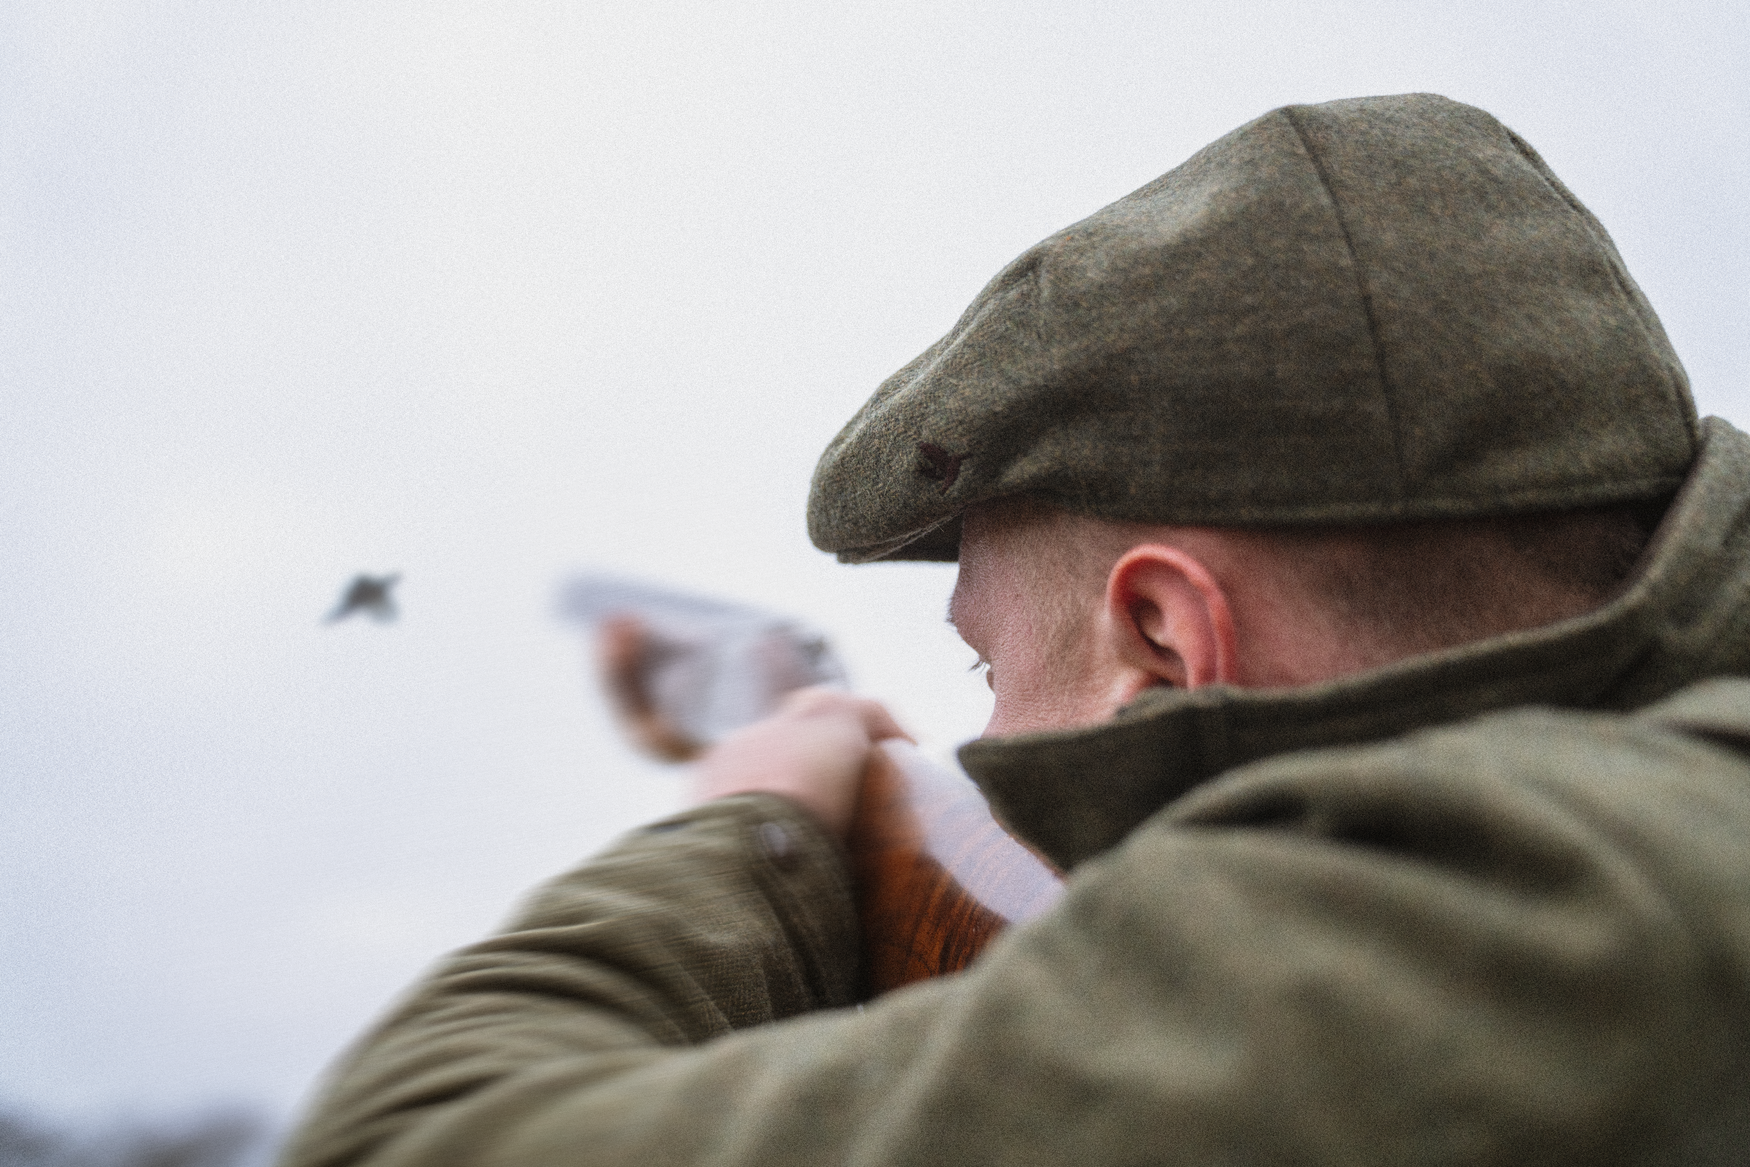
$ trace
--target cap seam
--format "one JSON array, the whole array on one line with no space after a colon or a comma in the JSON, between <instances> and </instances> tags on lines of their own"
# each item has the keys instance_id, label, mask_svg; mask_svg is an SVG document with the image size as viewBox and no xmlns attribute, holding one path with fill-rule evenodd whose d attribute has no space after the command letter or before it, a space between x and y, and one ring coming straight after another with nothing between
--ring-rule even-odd
<instances>
[{"instance_id":1,"label":"cap seam","mask_svg":"<svg viewBox=\"0 0 1750 1167\"><path fill-rule=\"evenodd\" d=\"M1350 260L1374 358L1376 374L1390 425L1398 497L1400 501L1408 495L1399 413L1386 369L1382 342L1372 296L1347 222L1323 161L1308 138L1300 122L1296 107L1288 106L1282 110L1311 164L1329 203Z\"/></svg>"},{"instance_id":2,"label":"cap seam","mask_svg":"<svg viewBox=\"0 0 1750 1167\"><path fill-rule=\"evenodd\" d=\"M1615 286L1640 329L1644 341L1656 352L1660 349L1654 323L1647 318L1652 306L1637 291L1607 230L1552 171L1533 147L1510 128L1501 125L1515 150L1554 194L1579 218L1582 227L1604 254ZM1661 360L1660 371L1669 402L1678 412L1689 436L1692 454L1699 447L1701 439L1698 412L1669 368Z\"/></svg>"}]
</instances>

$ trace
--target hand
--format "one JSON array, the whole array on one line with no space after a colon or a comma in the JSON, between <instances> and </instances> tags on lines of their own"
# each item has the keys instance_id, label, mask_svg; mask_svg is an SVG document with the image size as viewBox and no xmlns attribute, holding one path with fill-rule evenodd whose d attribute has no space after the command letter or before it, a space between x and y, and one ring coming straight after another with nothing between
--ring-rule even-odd
<instances>
[{"instance_id":1,"label":"hand","mask_svg":"<svg viewBox=\"0 0 1750 1167\"><path fill-rule=\"evenodd\" d=\"M831 831L843 838L848 831L864 769L875 742L897 737L911 740L880 703L831 689L811 688L791 692L775 714L727 736L700 757L694 773L693 796L696 803L740 793L765 792L788 797L816 816Z\"/></svg>"}]
</instances>

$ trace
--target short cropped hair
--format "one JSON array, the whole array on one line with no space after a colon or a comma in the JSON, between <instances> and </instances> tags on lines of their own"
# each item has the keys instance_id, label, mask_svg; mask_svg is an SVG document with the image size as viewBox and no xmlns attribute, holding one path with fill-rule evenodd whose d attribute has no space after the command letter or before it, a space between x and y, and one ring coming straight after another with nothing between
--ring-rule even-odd
<instances>
[{"instance_id":1,"label":"short cropped hair","mask_svg":"<svg viewBox=\"0 0 1750 1167\"><path fill-rule=\"evenodd\" d=\"M1265 534L1312 593L1346 626L1367 631L1377 642L1408 656L1549 623L1602 605L1622 586L1648 543L1663 508L1662 501L1645 505L1348 528L1274 529Z\"/></svg>"},{"instance_id":2,"label":"short cropped hair","mask_svg":"<svg viewBox=\"0 0 1750 1167\"><path fill-rule=\"evenodd\" d=\"M1355 526L1227 529L1253 545L1378 663L1555 622L1602 605L1629 577L1669 499L1623 506L1472 519ZM1173 542L1171 528L1090 518L1023 496L984 505L997 525L1031 528L1048 552L1029 559L1033 582L1062 605L1055 632L1066 641L1078 636L1103 595L1103 584L1113 565L1129 548L1155 540Z\"/></svg>"}]
</instances>

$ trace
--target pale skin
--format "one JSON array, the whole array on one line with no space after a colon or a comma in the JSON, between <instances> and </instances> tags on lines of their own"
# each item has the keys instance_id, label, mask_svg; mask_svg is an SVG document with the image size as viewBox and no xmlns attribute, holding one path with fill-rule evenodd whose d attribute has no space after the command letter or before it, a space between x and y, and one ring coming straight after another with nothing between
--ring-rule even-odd
<instances>
[{"instance_id":1,"label":"pale skin","mask_svg":"<svg viewBox=\"0 0 1750 1167\"><path fill-rule=\"evenodd\" d=\"M995 702L986 737L1102 723L1150 686L1194 688L1219 683L1267 687L1305 684L1380 664L1390 655L1341 627L1296 585L1292 568L1245 532L1204 528L1142 527L1025 508L975 507L965 518L950 620L987 668ZM700 757L692 790L696 802L753 791L792 798L841 837L850 824L860 778L874 744L905 733L880 703L836 691L807 689L792 696L778 713L729 737Z\"/></svg>"}]
</instances>

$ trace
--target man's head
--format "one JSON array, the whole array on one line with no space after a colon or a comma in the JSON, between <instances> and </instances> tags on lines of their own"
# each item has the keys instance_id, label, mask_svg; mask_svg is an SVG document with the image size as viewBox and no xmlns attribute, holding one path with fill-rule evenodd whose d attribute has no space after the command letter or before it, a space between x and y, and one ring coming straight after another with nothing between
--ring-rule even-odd
<instances>
[{"instance_id":1,"label":"man's head","mask_svg":"<svg viewBox=\"0 0 1750 1167\"><path fill-rule=\"evenodd\" d=\"M1698 449L1697 421L1681 364L1606 233L1526 143L1483 111L1425 93L1282 108L1237 129L1154 182L1031 248L992 280L949 333L882 385L821 456L808 508L814 543L852 563L887 558L961 560L954 618L995 668L996 732L1097 720L1148 684L1286 685L1341 675L1408 655L1550 621L1595 606L1621 577L1646 535L1640 514L1679 487ZM1051 676L1050 696L1023 679Z\"/></svg>"},{"instance_id":2,"label":"man's head","mask_svg":"<svg viewBox=\"0 0 1750 1167\"><path fill-rule=\"evenodd\" d=\"M1586 611L1604 601L1627 573L1649 534L1651 511L1625 508L1368 528L1250 530L1135 524L1087 517L1024 498L976 506L965 517L950 619L984 665L997 702L986 733L997 735L1097 723L1152 686L1194 688L1213 683L1266 687L1306 684L1363 670L1416 654L1547 623Z\"/></svg>"}]
</instances>

